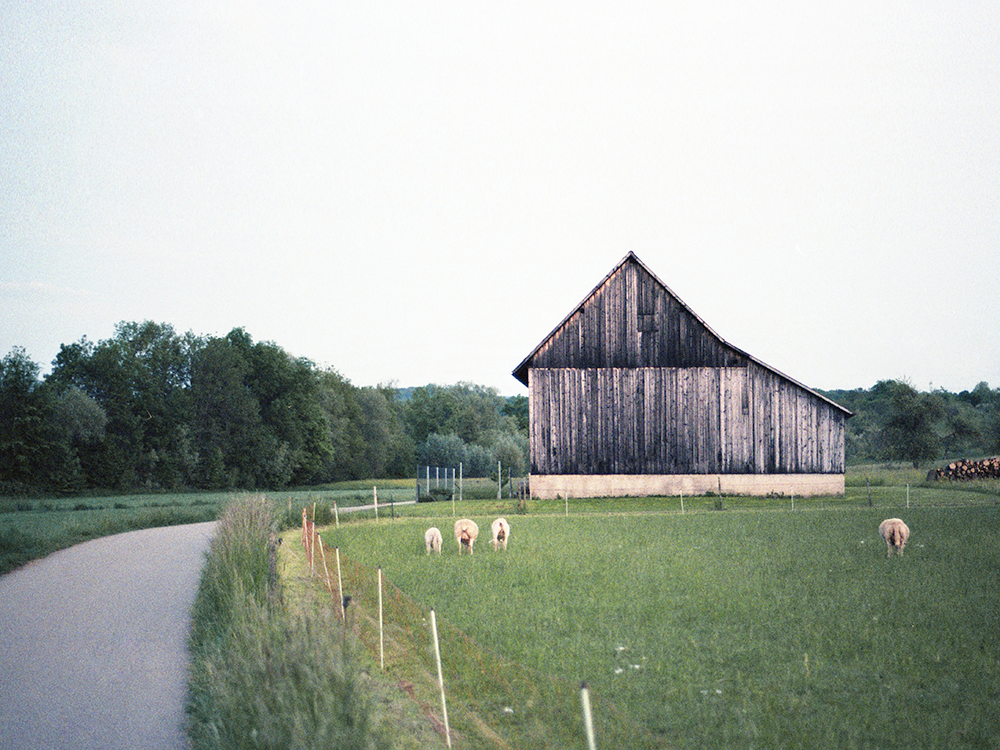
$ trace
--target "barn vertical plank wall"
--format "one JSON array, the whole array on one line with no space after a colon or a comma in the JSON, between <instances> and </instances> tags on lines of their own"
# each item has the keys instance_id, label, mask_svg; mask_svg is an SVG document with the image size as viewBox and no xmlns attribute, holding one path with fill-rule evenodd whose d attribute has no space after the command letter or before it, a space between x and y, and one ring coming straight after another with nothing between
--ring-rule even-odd
<instances>
[{"instance_id":1,"label":"barn vertical plank wall","mask_svg":"<svg viewBox=\"0 0 1000 750\"><path fill-rule=\"evenodd\" d=\"M529 389L531 474L536 475L719 475L844 474L844 433L849 411L722 340L631 252L513 372Z\"/></svg>"}]
</instances>

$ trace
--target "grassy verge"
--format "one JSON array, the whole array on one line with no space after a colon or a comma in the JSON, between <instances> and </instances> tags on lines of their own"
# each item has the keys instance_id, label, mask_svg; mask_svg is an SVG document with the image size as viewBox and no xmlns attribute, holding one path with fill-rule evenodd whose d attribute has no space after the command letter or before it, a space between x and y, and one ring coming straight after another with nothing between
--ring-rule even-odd
<instances>
[{"instance_id":1,"label":"grassy verge","mask_svg":"<svg viewBox=\"0 0 1000 750\"><path fill-rule=\"evenodd\" d=\"M193 612L188 707L188 734L193 750L251 748L337 748L367 750L384 746L371 721L371 710L365 693L359 687L349 651L327 608L287 608L280 600L280 592L271 573L269 538L277 526L273 503L262 497L240 499L228 507L221 517L206 562Z\"/></svg>"}]
</instances>

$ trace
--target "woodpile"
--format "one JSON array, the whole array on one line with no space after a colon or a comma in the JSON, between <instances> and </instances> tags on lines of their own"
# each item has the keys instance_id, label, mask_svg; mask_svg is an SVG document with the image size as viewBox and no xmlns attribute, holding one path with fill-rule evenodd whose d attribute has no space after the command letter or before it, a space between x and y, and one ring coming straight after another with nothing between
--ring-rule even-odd
<instances>
[{"instance_id":1,"label":"woodpile","mask_svg":"<svg viewBox=\"0 0 1000 750\"><path fill-rule=\"evenodd\" d=\"M1000 478L1000 456L976 461L961 459L956 461L941 469L931 469L927 476L928 480L946 479L967 480Z\"/></svg>"}]
</instances>

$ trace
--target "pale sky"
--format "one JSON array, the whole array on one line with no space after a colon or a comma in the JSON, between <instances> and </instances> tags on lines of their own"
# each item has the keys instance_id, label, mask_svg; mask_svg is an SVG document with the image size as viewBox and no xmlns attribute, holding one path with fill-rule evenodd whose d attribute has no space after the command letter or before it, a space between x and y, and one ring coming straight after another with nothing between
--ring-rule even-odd
<instances>
[{"instance_id":1,"label":"pale sky","mask_svg":"<svg viewBox=\"0 0 1000 750\"><path fill-rule=\"evenodd\" d=\"M46 371L63 343L111 338L116 322L151 320L203 335L223 335L236 326L363 385L474 382L511 395L527 392L509 373L630 250L723 338L798 381L817 388L869 388L880 379L907 378L917 389L1000 387L1000 8L996 0L813 3L439 2L197 0L0 1L0 357L19 345Z\"/></svg>"}]
</instances>

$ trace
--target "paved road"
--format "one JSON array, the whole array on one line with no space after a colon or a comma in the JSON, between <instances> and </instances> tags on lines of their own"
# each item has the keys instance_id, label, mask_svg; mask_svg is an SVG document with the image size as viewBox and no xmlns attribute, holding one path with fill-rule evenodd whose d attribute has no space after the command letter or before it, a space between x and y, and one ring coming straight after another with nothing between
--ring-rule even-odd
<instances>
[{"instance_id":1,"label":"paved road","mask_svg":"<svg viewBox=\"0 0 1000 750\"><path fill-rule=\"evenodd\" d=\"M131 532L89 542L58 552L0 578L0 750L134 750L179 750L187 747L183 726L190 608L195 596L203 561L214 527L212 522Z\"/></svg>"}]
</instances>

